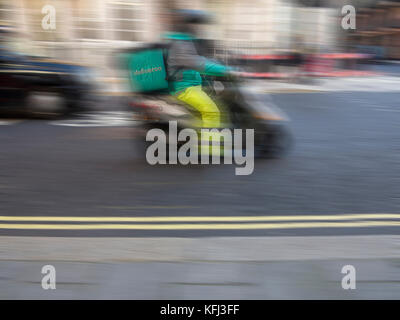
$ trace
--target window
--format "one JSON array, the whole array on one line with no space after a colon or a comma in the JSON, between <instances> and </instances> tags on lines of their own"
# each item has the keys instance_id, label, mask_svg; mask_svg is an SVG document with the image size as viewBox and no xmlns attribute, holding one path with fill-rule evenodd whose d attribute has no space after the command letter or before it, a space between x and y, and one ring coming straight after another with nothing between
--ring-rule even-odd
<instances>
[{"instance_id":1,"label":"window","mask_svg":"<svg viewBox=\"0 0 400 320\"><path fill-rule=\"evenodd\" d=\"M108 21L107 25L109 26L113 39L118 40L133 41L144 40L143 37L146 25L146 6L144 2L140 1L110 1L108 4L108 15L107 19Z\"/></svg>"}]
</instances>

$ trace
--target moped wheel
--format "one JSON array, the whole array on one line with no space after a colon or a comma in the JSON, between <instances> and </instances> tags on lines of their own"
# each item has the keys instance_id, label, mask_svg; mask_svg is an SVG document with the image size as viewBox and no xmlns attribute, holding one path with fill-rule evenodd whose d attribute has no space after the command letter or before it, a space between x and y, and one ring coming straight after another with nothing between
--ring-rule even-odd
<instances>
[{"instance_id":1,"label":"moped wheel","mask_svg":"<svg viewBox=\"0 0 400 320\"><path fill-rule=\"evenodd\" d=\"M261 158L280 158L286 155L291 148L293 144L293 139L291 134L288 129L281 126L271 126L261 133L260 132L257 141L255 145L255 156Z\"/></svg>"}]
</instances>

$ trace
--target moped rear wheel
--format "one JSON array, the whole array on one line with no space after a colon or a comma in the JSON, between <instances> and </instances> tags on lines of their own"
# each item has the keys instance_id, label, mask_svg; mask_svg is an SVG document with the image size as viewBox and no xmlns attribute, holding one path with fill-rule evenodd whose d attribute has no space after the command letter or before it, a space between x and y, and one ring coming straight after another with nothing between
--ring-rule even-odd
<instances>
[{"instance_id":1,"label":"moped rear wheel","mask_svg":"<svg viewBox=\"0 0 400 320\"><path fill-rule=\"evenodd\" d=\"M282 126L276 125L267 127L265 130L257 132L256 131L255 151L255 156L259 158L280 158L286 155L291 148L293 144L293 139L291 134L288 129Z\"/></svg>"}]
</instances>

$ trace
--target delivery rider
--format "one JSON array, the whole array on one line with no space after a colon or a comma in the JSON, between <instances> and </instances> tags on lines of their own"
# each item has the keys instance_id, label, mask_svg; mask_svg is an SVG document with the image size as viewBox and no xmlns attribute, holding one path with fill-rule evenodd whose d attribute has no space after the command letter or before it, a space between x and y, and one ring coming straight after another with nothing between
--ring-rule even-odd
<instances>
[{"instance_id":1,"label":"delivery rider","mask_svg":"<svg viewBox=\"0 0 400 320\"><path fill-rule=\"evenodd\" d=\"M198 129L218 129L222 127L223 116L221 110L202 88L202 81L201 74L216 76L221 76L226 75L232 72L230 68L212 61L198 54L194 43L195 37L195 25L201 23L205 23L208 18L206 14L200 11L192 10L180 10L174 12L174 31L164 35L170 44L168 52L167 65L168 70L169 88L170 93L179 100L187 104L199 112L201 119ZM221 155L222 148L210 147L205 142L200 149L201 154L217 155ZM219 144L221 134L215 132L207 135L201 135L201 140L206 140L211 142L216 140Z\"/></svg>"}]
</instances>

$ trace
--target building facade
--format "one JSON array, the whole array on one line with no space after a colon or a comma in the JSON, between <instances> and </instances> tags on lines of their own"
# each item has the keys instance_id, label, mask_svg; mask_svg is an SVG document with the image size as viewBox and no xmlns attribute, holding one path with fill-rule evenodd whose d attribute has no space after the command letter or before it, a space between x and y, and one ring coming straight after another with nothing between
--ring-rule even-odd
<instances>
[{"instance_id":1,"label":"building facade","mask_svg":"<svg viewBox=\"0 0 400 320\"><path fill-rule=\"evenodd\" d=\"M21 35L21 51L79 62L107 70L112 68L110 58L115 49L137 43L158 40L161 32L167 28L166 8L170 7L169 0L0 0L0 24L12 25ZM279 50L291 50L295 39L301 36L303 42L315 47L335 47L336 26L331 25L338 22L335 18L337 10L326 8L304 8L289 0L176 0L174 6L180 8L204 9L214 13L216 23L203 29L204 37L216 40L220 47L246 54L264 54ZM56 14L56 29L45 30L41 25L46 15L42 9L47 5L54 6Z\"/></svg>"}]
</instances>

